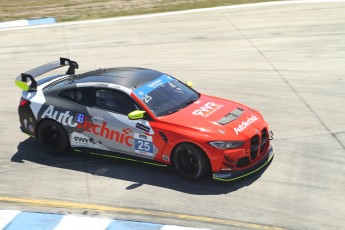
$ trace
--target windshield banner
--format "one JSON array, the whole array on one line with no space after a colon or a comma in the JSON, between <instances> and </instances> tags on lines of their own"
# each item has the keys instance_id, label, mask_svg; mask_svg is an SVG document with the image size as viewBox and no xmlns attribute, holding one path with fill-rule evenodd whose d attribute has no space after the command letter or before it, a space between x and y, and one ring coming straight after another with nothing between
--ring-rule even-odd
<instances>
[{"instance_id":1,"label":"windshield banner","mask_svg":"<svg viewBox=\"0 0 345 230\"><path fill-rule=\"evenodd\" d=\"M149 82L138 88L134 90L134 93L141 98L142 97L149 94L152 91L156 88L164 84L173 80L173 78L165 74L161 76L153 81Z\"/></svg>"}]
</instances>

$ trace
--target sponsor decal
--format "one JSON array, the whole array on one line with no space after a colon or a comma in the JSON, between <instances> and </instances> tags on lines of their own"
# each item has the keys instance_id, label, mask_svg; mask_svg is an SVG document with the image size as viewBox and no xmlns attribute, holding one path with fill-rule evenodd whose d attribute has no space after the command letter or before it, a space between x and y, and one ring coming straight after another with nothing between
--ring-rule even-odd
<instances>
[{"instance_id":1,"label":"sponsor decal","mask_svg":"<svg viewBox=\"0 0 345 230\"><path fill-rule=\"evenodd\" d=\"M85 144L89 143L89 138L81 137L74 137L74 142L81 143L85 143Z\"/></svg>"},{"instance_id":2,"label":"sponsor decal","mask_svg":"<svg viewBox=\"0 0 345 230\"><path fill-rule=\"evenodd\" d=\"M232 177L232 173L215 173L213 174L215 178L219 178L222 179L231 178Z\"/></svg>"},{"instance_id":3,"label":"sponsor decal","mask_svg":"<svg viewBox=\"0 0 345 230\"><path fill-rule=\"evenodd\" d=\"M28 122L25 118L23 121L25 129L26 127L27 129L28 123Z\"/></svg>"},{"instance_id":4,"label":"sponsor decal","mask_svg":"<svg viewBox=\"0 0 345 230\"><path fill-rule=\"evenodd\" d=\"M87 144L91 143L90 140L91 138L82 134L75 132L73 132L70 137L71 142L74 143L79 144L83 144L87 145Z\"/></svg>"},{"instance_id":5,"label":"sponsor decal","mask_svg":"<svg viewBox=\"0 0 345 230\"><path fill-rule=\"evenodd\" d=\"M75 127L79 124L75 122L74 123L73 118L75 116L70 115L70 111L61 112L54 109L54 106L50 105L44 112L41 117L42 118L49 118L53 119L66 126Z\"/></svg>"},{"instance_id":6,"label":"sponsor decal","mask_svg":"<svg viewBox=\"0 0 345 230\"><path fill-rule=\"evenodd\" d=\"M72 132L70 136L70 141L72 146L80 147L80 146L96 148L105 150L109 150L101 143L103 142L100 141L97 143L96 144L92 137L87 136L77 132Z\"/></svg>"},{"instance_id":7,"label":"sponsor decal","mask_svg":"<svg viewBox=\"0 0 345 230\"><path fill-rule=\"evenodd\" d=\"M207 117L213 113L217 110L223 107L225 105L217 104L212 102L208 102L206 103L198 109L192 112L193 115L199 115L205 117Z\"/></svg>"},{"instance_id":8,"label":"sponsor decal","mask_svg":"<svg viewBox=\"0 0 345 230\"><path fill-rule=\"evenodd\" d=\"M147 140L147 136L145 135L140 134L139 137L141 139Z\"/></svg>"},{"instance_id":9,"label":"sponsor decal","mask_svg":"<svg viewBox=\"0 0 345 230\"><path fill-rule=\"evenodd\" d=\"M105 87L109 87L109 84L105 83L98 83L99 86Z\"/></svg>"},{"instance_id":10,"label":"sponsor decal","mask_svg":"<svg viewBox=\"0 0 345 230\"><path fill-rule=\"evenodd\" d=\"M90 141L90 138L89 137L79 133L75 132L73 132L72 134L71 132L70 139L71 143L76 144L81 144L88 145Z\"/></svg>"},{"instance_id":11,"label":"sponsor decal","mask_svg":"<svg viewBox=\"0 0 345 230\"><path fill-rule=\"evenodd\" d=\"M153 156L153 149L152 136L143 135L143 134L134 133L134 144L135 152L141 154L148 156Z\"/></svg>"},{"instance_id":12,"label":"sponsor decal","mask_svg":"<svg viewBox=\"0 0 345 230\"><path fill-rule=\"evenodd\" d=\"M148 95L148 94L158 87L164 84L173 80L171 77L164 74L158 78L152 81L147 83L140 87L132 91L146 103L148 103L152 98L152 97Z\"/></svg>"},{"instance_id":13,"label":"sponsor decal","mask_svg":"<svg viewBox=\"0 0 345 230\"><path fill-rule=\"evenodd\" d=\"M102 125L98 124L94 124L88 120L84 120L84 124L77 124L77 128L82 129L86 132L90 132L96 135L107 139L112 140L115 142L126 145L126 146L131 147L133 146L133 138L130 133L134 132L129 128L125 128L120 131L108 128L107 126L107 122L103 122Z\"/></svg>"},{"instance_id":14,"label":"sponsor decal","mask_svg":"<svg viewBox=\"0 0 345 230\"><path fill-rule=\"evenodd\" d=\"M157 79L159 80L156 80L152 82L147 84L149 87L154 88L155 88L163 84L162 80L161 79Z\"/></svg>"},{"instance_id":15,"label":"sponsor decal","mask_svg":"<svg viewBox=\"0 0 345 230\"><path fill-rule=\"evenodd\" d=\"M162 159L165 161L169 162L169 156L165 155L162 155Z\"/></svg>"},{"instance_id":16,"label":"sponsor decal","mask_svg":"<svg viewBox=\"0 0 345 230\"><path fill-rule=\"evenodd\" d=\"M84 122L85 115L81 113L75 113L74 116L73 121L80 124L83 124Z\"/></svg>"},{"instance_id":17,"label":"sponsor decal","mask_svg":"<svg viewBox=\"0 0 345 230\"><path fill-rule=\"evenodd\" d=\"M237 135L253 123L257 120L259 119L254 115L251 115L251 117L247 117L247 120L242 122L243 123L239 124L237 128L234 128L234 130L236 134Z\"/></svg>"},{"instance_id":18,"label":"sponsor decal","mask_svg":"<svg viewBox=\"0 0 345 230\"><path fill-rule=\"evenodd\" d=\"M136 128L137 128L146 132L150 132L150 127L144 125L139 123L136 124Z\"/></svg>"}]
</instances>

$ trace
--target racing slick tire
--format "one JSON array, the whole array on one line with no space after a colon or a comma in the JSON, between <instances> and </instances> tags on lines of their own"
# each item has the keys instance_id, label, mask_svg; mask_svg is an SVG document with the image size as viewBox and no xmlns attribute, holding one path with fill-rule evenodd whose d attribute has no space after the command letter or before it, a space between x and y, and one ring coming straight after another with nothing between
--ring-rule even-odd
<instances>
[{"instance_id":1,"label":"racing slick tire","mask_svg":"<svg viewBox=\"0 0 345 230\"><path fill-rule=\"evenodd\" d=\"M62 154L66 152L70 147L70 144L68 135L64 128L58 123L56 121L50 120L48 120L50 119L42 121L43 122L39 124L39 126L37 130L37 138L40 143L50 152L54 154Z\"/></svg>"},{"instance_id":2,"label":"racing slick tire","mask_svg":"<svg viewBox=\"0 0 345 230\"><path fill-rule=\"evenodd\" d=\"M173 152L173 166L180 176L188 180L193 181L198 180L204 177L210 173L210 164L208 159L205 153L201 149L194 145L189 143L182 143L175 148Z\"/></svg>"}]
</instances>

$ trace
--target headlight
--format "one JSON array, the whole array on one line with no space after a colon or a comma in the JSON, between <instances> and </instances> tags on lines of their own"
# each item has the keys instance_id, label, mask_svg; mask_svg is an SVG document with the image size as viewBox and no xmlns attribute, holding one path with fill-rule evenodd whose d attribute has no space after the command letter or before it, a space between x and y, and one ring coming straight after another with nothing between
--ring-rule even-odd
<instances>
[{"instance_id":1,"label":"headlight","mask_svg":"<svg viewBox=\"0 0 345 230\"><path fill-rule=\"evenodd\" d=\"M233 149L239 147L240 147L245 143L241 141L212 141L208 143L210 144L210 145L216 148L221 149Z\"/></svg>"}]
</instances>

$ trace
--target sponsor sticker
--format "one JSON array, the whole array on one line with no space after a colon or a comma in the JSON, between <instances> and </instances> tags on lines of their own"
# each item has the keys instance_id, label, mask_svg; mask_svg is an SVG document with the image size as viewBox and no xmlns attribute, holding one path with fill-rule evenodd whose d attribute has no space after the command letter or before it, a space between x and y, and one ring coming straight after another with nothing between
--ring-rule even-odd
<instances>
[{"instance_id":1,"label":"sponsor sticker","mask_svg":"<svg viewBox=\"0 0 345 230\"><path fill-rule=\"evenodd\" d=\"M70 115L70 111L63 111L65 112L55 110L55 107L51 105L43 112L41 118L51 118L57 121L63 125L71 127L75 127L79 124L75 122L74 123L73 118L75 116Z\"/></svg>"},{"instance_id":2,"label":"sponsor sticker","mask_svg":"<svg viewBox=\"0 0 345 230\"><path fill-rule=\"evenodd\" d=\"M71 146L74 147L89 147L106 150L110 150L104 146L100 140L96 143L93 139L94 138L82 134L77 132L73 132L72 134L71 132L70 138Z\"/></svg>"},{"instance_id":3,"label":"sponsor sticker","mask_svg":"<svg viewBox=\"0 0 345 230\"><path fill-rule=\"evenodd\" d=\"M198 109L192 112L193 115L199 115L205 117L207 117L216 111L224 106L224 105L213 103L215 102L208 102L206 103Z\"/></svg>"},{"instance_id":4,"label":"sponsor sticker","mask_svg":"<svg viewBox=\"0 0 345 230\"><path fill-rule=\"evenodd\" d=\"M73 121L80 124L83 124L84 122L85 115L81 113L75 113L74 116Z\"/></svg>"},{"instance_id":5,"label":"sponsor sticker","mask_svg":"<svg viewBox=\"0 0 345 230\"><path fill-rule=\"evenodd\" d=\"M215 178L219 178L222 179L231 178L232 177L232 173L215 173L213 174Z\"/></svg>"},{"instance_id":6,"label":"sponsor sticker","mask_svg":"<svg viewBox=\"0 0 345 230\"><path fill-rule=\"evenodd\" d=\"M104 138L111 140L112 140L117 143L125 145L129 147L133 147L133 138L132 133L133 131L129 128L124 128L120 131L121 130L110 129L112 128L108 127L107 122L103 122L102 124L96 124L91 122L86 119L85 119L83 124L78 124L77 122L77 128L80 129L84 130L86 132L90 132L95 135Z\"/></svg>"},{"instance_id":7,"label":"sponsor sticker","mask_svg":"<svg viewBox=\"0 0 345 230\"><path fill-rule=\"evenodd\" d=\"M165 155L162 155L162 159L165 161L169 162L169 156Z\"/></svg>"},{"instance_id":8,"label":"sponsor sticker","mask_svg":"<svg viewBox=\"0 0 345 230\"><path fill-rule=\"evenodd\" d=\"M75 132L73 132L70 137L70 138L72 144L83 145L89 145L90 141L90 138L89 137L79 133Z\"/></svg>"},{"instance_id":9,"label":"sponsor sticker","mask_svg":"<svg viewBox=\"0 0 345 230\"><path fill-rule=\"evenodd\" d=\"M105 87L109 87L109 84L105 83L98 83L99 86Z\"/></svg>"},{"instance_id":10,"label":"sponsor sticker","mask_svg":"<svg viewBox=\"0 0 345 230\"><path fill-rule=\"evenodd\" d=\"M144 125L139 123L136 124L136 128L137 128L146 132L150 132L150 127Z\"/></svg>"},{"instance_id":11,"label":"sponsor sticker","mask_svg":"<svg viewBox=\"0 0 345 230\"><path fill-rule=\"evenodd\" d=\"M140 134L139 137L141 139L147 140L147 136L145 135Z\"/></svg>"},{"instance_id":12,"label":"sponsor sticker","mask_svg":"<svg viewBox=\"0 0 345 230\"><path fill-rule=\"evenodd\" d=\"M153 156L153 149L152 136L145 135L136 133L134 133L134 145L135 151L136 153L148 156Z\"/></svg>"},{"instance_id":13,"label":"sponsor sticker","mask_svg":"<svg viewBox=\"0 0 345 230\"><path fill-rule=\"evenodd\" d=\"M256 116L251 114L251 117L247 117L247 120L242 122L243 123L239 124L237 128L234 128L234 130L236 134L237 135L244 130L258 119Z\"/></svg>"},{"instance_id":14,"label":"sponsor sticker","mask_svg":"<svg viewBox=\"0 0 345 230\"><path fill-rule=\"evenodd\" d=\"M152 81L147 83L140 87L134 90L134 93L141 98L146 104L151 98L147 95L151 92L156 88L172 80L172 78L164 74L163 75L156 79Z\"/></svg>"}]
</instances>

